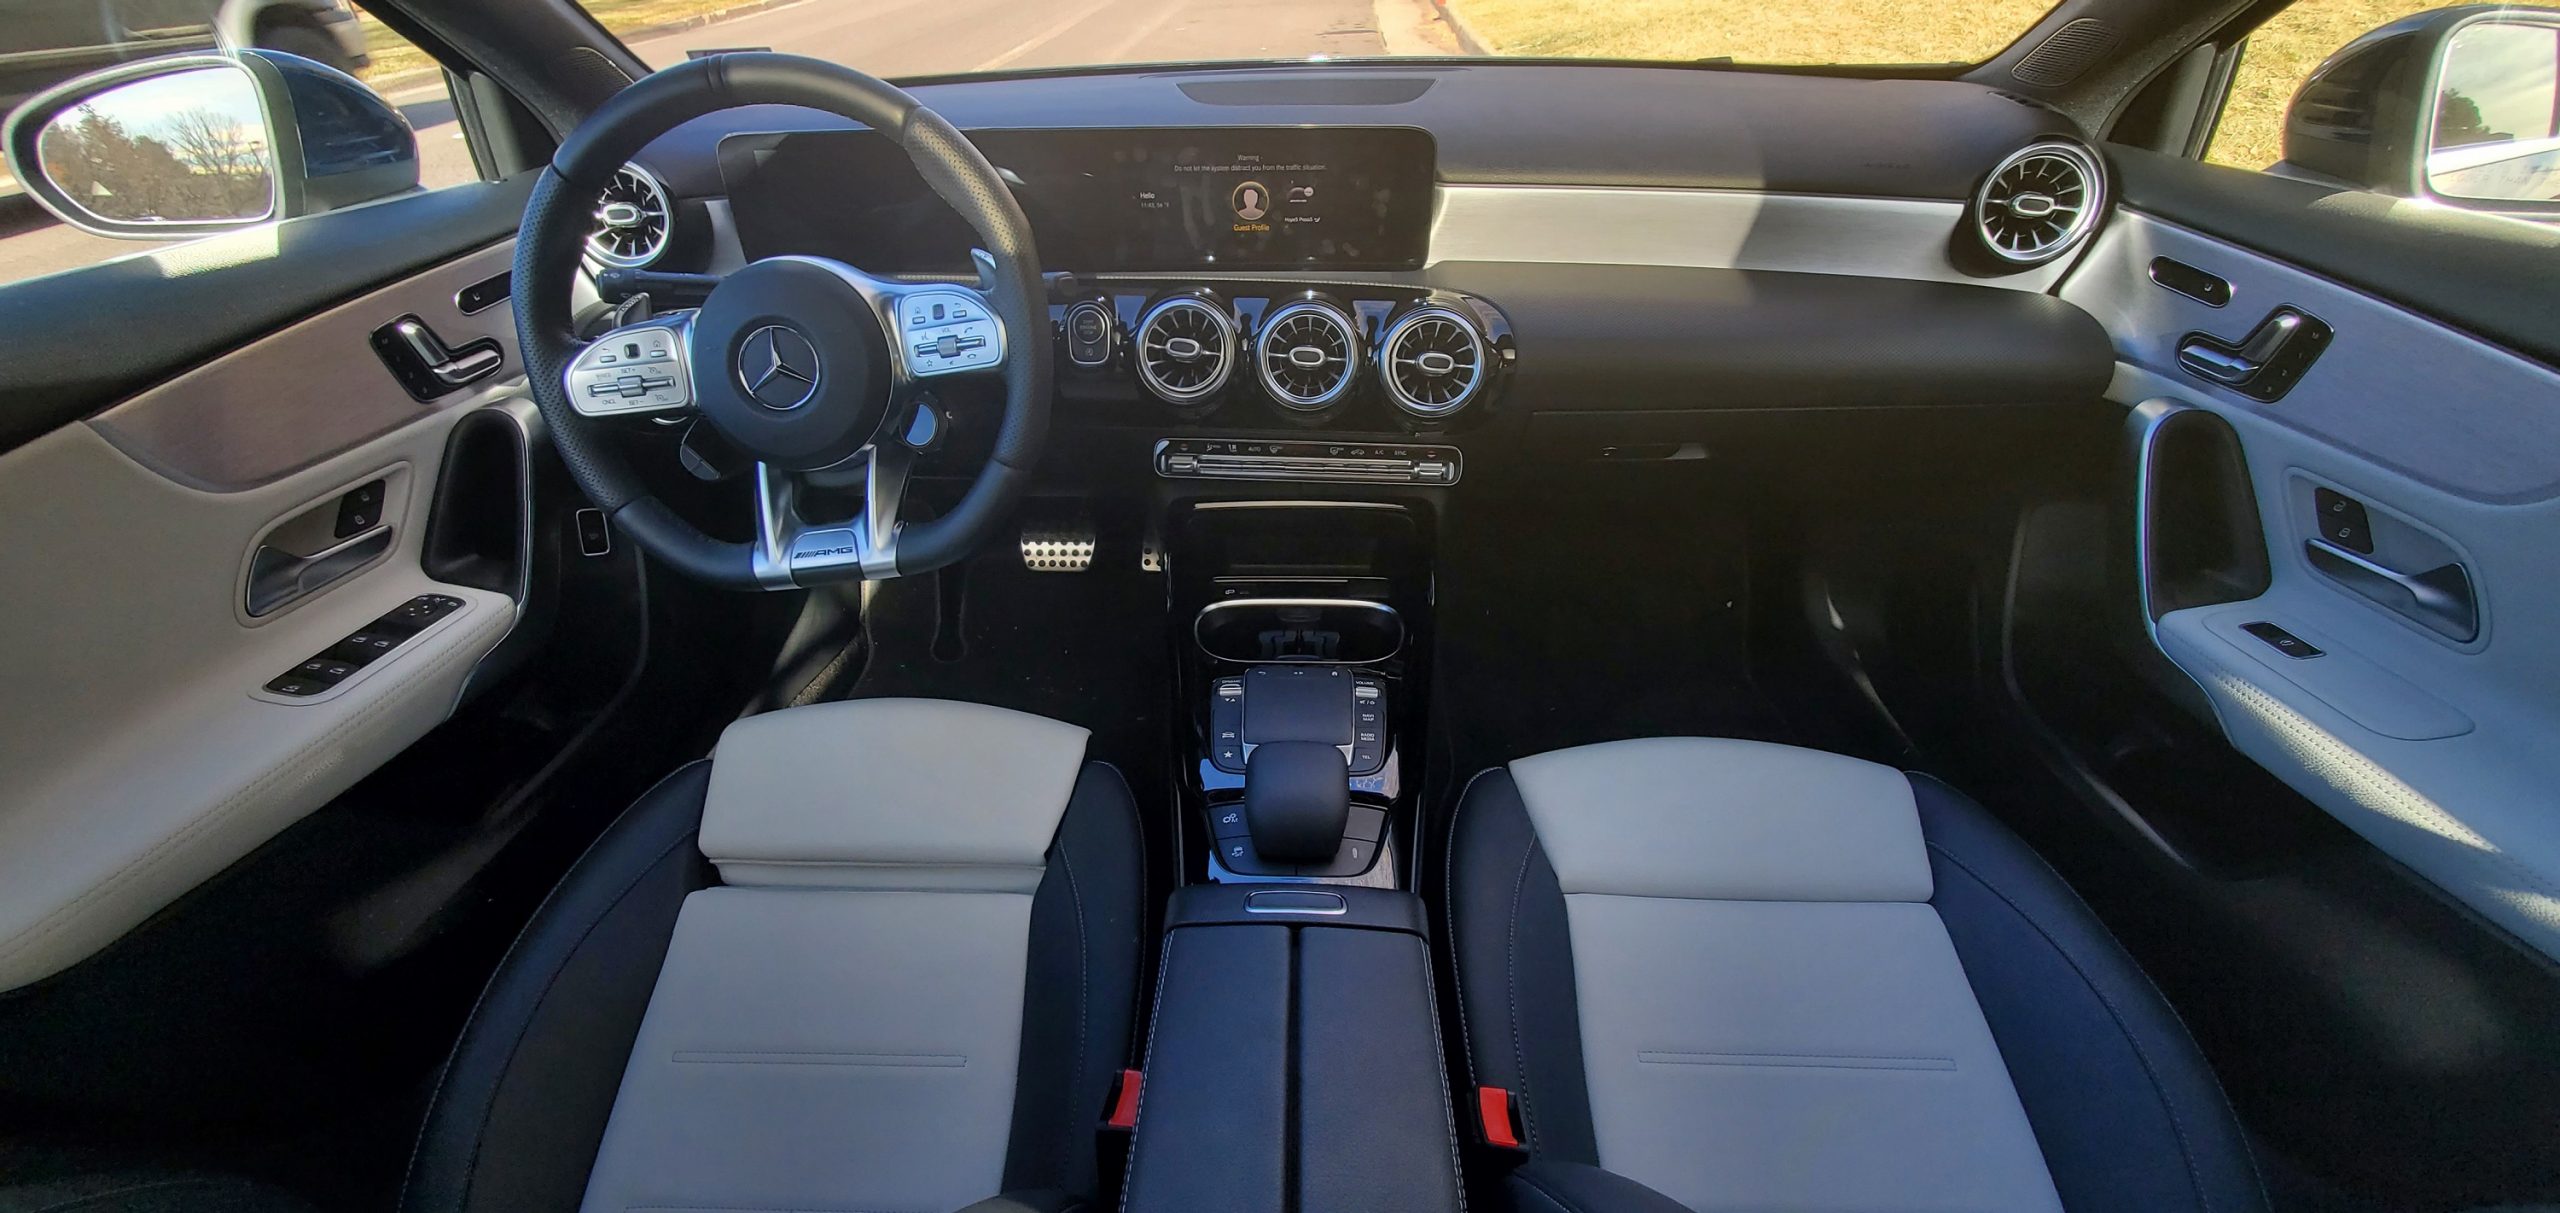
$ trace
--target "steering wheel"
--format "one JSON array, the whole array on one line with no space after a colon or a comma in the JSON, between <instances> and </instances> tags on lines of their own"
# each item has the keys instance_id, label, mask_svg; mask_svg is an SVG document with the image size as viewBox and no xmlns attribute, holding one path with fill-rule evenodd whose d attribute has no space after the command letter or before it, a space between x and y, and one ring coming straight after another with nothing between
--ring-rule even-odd
<instances>
[{"instance_id":1,"label":"steering wheel","mask_svg":"<svg viewBox=\"0 0 2560 1213\"><path fill-rule=\"evenodd\" d=\"M712 56L654 73L614 95L567 138L533 189L520 230L511 283L521 351L531 391L564 462L583 491L651 555L690 576L729 588L775 590L926 572L957 561L991 538L1025 490L1046 437L1053 358L1032 229L995 168L949 123L894 86L844 67L790 54L742 53ZM660 315L581 342L572 325L571 294L598 195L644 144L687 120L751 103L804 106L849 118L901 144L928 185L976 231L976 285L884 279L831 259L791 255L762 258L722 277L698 309ZM756 463L756 539L743 544L712 539L651 494L601 428L627 416L696 416ZM1005 404L992 455L954 510L926 522L900 518L909 470L939 419L916 405L936 378L1001 375ZM858 484L862 509L850 523L811 524L798 509L809 487Z\"/></svg>"}]
</instances>

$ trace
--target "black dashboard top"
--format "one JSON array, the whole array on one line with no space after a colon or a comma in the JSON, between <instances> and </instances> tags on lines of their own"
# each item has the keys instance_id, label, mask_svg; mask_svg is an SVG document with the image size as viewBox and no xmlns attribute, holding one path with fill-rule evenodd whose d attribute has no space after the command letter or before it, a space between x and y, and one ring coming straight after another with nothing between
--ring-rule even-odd
<instances>
[{"instance_id":1,"label":"black dashboard top","mask_svg":"<svg viewBox=\"0 0 2560 1213\"><path fill-rule=\"evenodd\" d=\"M2033 139L2074 130L2065 116L2023 99L1962 81L1819 77L1685 68L1531 62L1343 64L1117 72L965 80L916 86L914 95L964 130L1296 126L1421 128L1436 141L1436 173L1441 182L1711 188L1851 196L1961 198L2002 156ZM684 124L655 142L639 157L681 197L720 196L719 144L732 134L850 128L845 118L788 107L758 106L732 110Z\"/></svg>"}]
</instances>

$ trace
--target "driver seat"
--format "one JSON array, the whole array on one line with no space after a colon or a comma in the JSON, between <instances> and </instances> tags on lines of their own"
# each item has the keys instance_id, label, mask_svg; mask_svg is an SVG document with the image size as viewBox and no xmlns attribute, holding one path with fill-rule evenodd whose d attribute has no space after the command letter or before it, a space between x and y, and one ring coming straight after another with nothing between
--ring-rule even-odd
<instances>
[{"instance_id":1,"label":"driver seat","mask_svg":"<svg viewBox=\"0 0 2560 1213\"><path fill-rule=\"evenodd\" d=\"M732 723L711 757L672 773L613 823L544 902L495 973L447 1064L410 1166L401 1207L410 1213L545 1209L1064 1209L1097 1191L1094 1131L1129 1052L1142 949L1142 847L1135 806L1117 770L1086 758L1087 730L1003 709L933 700L858 700L789 709Z\"/></svg>"}]
</instances>

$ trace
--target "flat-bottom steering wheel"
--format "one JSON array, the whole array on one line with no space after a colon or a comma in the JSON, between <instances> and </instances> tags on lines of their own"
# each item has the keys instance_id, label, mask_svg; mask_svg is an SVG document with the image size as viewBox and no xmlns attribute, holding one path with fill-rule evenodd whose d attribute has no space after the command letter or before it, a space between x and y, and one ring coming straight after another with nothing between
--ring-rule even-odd
<instances>
[{"instance_id":1,"label":"flat-bottom steering wheel","mask_svg":"<svg viewBox=\"0 0 2560 1213\"><path fill-rule=\"evenodd\" d=\"M930 571L962 558L991 538L1022 494L1045 441L1053 365L1038 260L1029 223L994 167L950 124L898 88L848 68L795 55L748 53L711 56L649 75L611 98L566 139L530 195L515 256L512 296L530 389L576 483L651 555L692 577L732 588L774 590ZM885 279L824 257L771 256L722 277L698 309L657 316L580 342L571 317L572 288L599 193L642 146L686 120L750 103L796 105L838 114L901 144L928 185L977 232L977 285ZM712 539L649 493L601 428L630 415L663 418L693 413L756 464L756 539L743 544ZM1005 401L991 457L955 508L932 521L902 522L901 503L915 452L909 428L918 398L937 377L1001 376ZM862 507L851 523L811 525L797 508L810 484L847 485L860 482Z\"/></svg>"}]
</instances>

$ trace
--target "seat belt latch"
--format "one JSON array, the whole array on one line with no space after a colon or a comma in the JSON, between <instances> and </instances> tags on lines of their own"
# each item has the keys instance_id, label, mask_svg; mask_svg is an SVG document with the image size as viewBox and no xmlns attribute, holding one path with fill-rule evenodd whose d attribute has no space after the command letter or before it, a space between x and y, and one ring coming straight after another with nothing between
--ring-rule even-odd
<instances>
[{"instance_id":1,"label":"seat belt latch","mask_svg":"<svg viewBox=\"0 0 2560 1213\"><path fill-rule=\"evenodd\" d=\"M1485 1143L1500 1149L1525 1152L1518 1121L1516 1103L1507 1089L1487 1086L1476 1089L1481 1136Z\"/></svg>"},{"instance_id":2,"label":"seat belt latch","mask_svg":"<svg viewBox=\"0 0 2560 1213\"><path fill-rule=\"evenodd\" d=\"M1105 1128L1125 1132L1135 1131L1142 1086L1142 1071L1124 1068L1121 1072L1105 1123Z\"/></svg>"}]
</instances>

